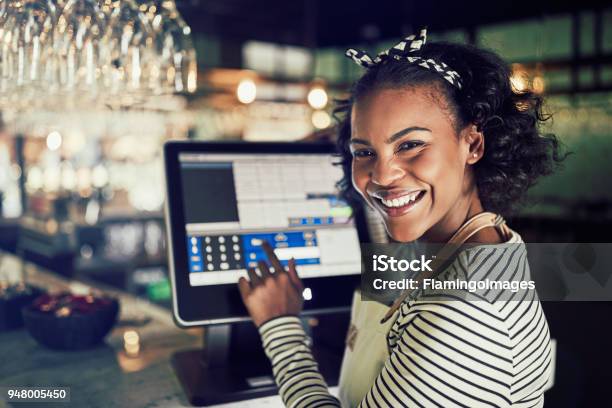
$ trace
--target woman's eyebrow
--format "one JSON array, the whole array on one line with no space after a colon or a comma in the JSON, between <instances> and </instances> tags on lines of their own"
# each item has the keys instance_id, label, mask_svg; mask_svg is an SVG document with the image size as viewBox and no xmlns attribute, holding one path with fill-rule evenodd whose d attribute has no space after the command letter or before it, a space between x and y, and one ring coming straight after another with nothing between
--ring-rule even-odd
<instances>
[{"instance_id":1,"label":"woman's eyebrow","mask_svg":"<svg viewBox=\"0 0 612 408\"><path fill-rule=\"evenodd\" d=\"M356 138L351 138L350 140L350 144L357 144L370 145L370 141L369 143L367 140Z\"/></svg>"},{"instance_id":2,"label":"woman's eyebrow","mask_svg":"<svg viewBox=\"0 0 612 408\"><path fill-rule=\"evenodd\" d=\"M415 131L424 131L431 132L431 130L427 128L416 126L411 126L397 132L388 138L385 142L386 144L390 144L409 133ZM369 141L363 139L357 138L350 139L350 144L355 144L372 145Z\"/></svg>"},{"instance_id":3,"label":"woman's eyebrow","mask_svg":"<svg viewBox=\"0 0 612 408\"><path fill-rule=\"evenodd\" d=\"M427 128L416 126L411 126L397 132L388 138L385 143L390 144L409 133L415 131L424 131L431 132L431 130Z\"/></svg>"}]
</instances>

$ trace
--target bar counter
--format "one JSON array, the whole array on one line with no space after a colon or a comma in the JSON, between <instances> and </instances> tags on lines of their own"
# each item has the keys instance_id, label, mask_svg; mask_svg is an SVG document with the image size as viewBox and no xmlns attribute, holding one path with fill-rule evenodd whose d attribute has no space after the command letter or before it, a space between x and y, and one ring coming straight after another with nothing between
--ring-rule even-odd
<instances>
[{"instance_id":1,"label":"bar counter","mask_svg":"<svg viewBox=\"0 0 612 408\"><path fill-rule=\"evenodd\" d=\"M70 387L71 404L58 404L64 406L113 408L117 407L162 407L189 406L170 364L170 356L177 350L196 347L202 345L202 330L181 330L174 325L170 311L143 300L96 284L67 280L28 263L25 267L28 282L54 292L66 289L74 291L87 291L91 288L100 289L119 298L121 306L120 318L117 324L102 344L84 351L54 351L39 345L29 334L25 328L0 332L0 385L20 387L49 386L61 386ZM0 274L3 278L20 273L21 261L13 256L1 253ZM140 352L133 358L125 353L123 334L128 330L136 330L140 340ZM16 406L48 406L41 403L20 403ZM0 398L0 407L9 405Z\"/></svg>"}]
</instances>

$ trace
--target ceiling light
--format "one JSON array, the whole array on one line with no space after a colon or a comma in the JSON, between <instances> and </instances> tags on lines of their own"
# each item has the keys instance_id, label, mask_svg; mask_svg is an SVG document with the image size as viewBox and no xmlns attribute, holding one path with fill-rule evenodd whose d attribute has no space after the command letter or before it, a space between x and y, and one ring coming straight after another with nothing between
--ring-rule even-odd
<instances>
[{"instance_id":1,"label":"ceiling light","mask_svg":"<svg viewBox=\"0 0 612 408\"><path fill-rule=\"evenodd\" d=\"M240 81L240 82L237 88L237 97L240 102L246 104L250 104L255 100L257 91L255 82L250 79L244 79Z\"/></svg>"},{"instance_id":2,"label":"ceiling light","mask_svg":"<svg viewBox=\"0 0 612 408\"><path fill-rule=\"evenodd\" d=\"M321 87L313 87L309 92L307 98L309 105L314 109L323 109L327 104L328 100L328 96L326 90Z\"/></svg>"},{"instance_id":3,"label":"ceiling light","mask_svg":"<svg viewBox=\"0 0 612 408\"><path fill-rule=\"evenodd\" d=\"M331 119L329 114L325 111L320 110L318 111L313 112L311 120L314 127L318 129L324 129L330 126L331 124Z\"/></svg>"}]
</instances>

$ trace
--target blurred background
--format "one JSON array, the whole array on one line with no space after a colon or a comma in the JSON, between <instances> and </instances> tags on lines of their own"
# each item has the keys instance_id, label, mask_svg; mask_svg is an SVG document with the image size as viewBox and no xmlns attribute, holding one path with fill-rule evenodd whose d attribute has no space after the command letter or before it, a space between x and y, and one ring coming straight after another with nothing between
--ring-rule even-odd
<instances>
[{"instance_id":1,"label":"blurred background","mask_svg":"<svg viewBox=\"0 0 612 408\"><path fill-rule=\"evenodd\" d=\"M528 203L510 223L531 242L607 242L612 211L610 115L612 92L612 6L590 0L568 4L545 0L507 4L397 1L251 1L247 0L127 1L2 1L2 61L0 145L0 247L67 276L86 275L164 303L169 299L162 209L164 198L160 150L166 139L284 140L334 138L333 99L342 97L363 71L343 55L348 46L379 52L423 25L429 26L429 41L442 40L470 43L497 51L512 64L514 87L530 89L547 97L546 110L554 115L545 130L556 134L572 154L558 173L540 182L530 193Z\"/></svg>"},{"instance_id":2,"label":"blurred background","mask_svg":"<svg viewBox=\"0 0 612 408\"><path fill-rule=\"evenodd\" d=\"M67 277L105 283L170 308L170 288L167 276L163 204L164 200L161 147L168 139L276 141L334 139L333 99L344 97L349 86L363 71L343 55L347 47L358 47L376 53L423 26L429 27L429 41L444 40L473 44L499 52L512 66L512 84L518 89L530 89L547 97L546 110L554 115L545 130L556 134L571 154L560 172L540 182L530 193L528 203L509 223L530 242L609 242L612 223L612 141L610 133L612 122L612 4L601 1L560 2L548 0L502 2L450 1L190 0L111 0L0 1L0 249ZM569 314L585 317L574 308L548 318L562 326Z\"/></svg>"}]
</instances>

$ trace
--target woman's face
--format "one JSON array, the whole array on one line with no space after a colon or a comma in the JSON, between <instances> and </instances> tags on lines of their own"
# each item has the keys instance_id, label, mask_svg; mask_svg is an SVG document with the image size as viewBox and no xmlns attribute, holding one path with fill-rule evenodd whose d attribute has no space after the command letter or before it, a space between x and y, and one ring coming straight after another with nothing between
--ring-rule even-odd
<instances>
[{"instance_id":1,"label":"woman's face","mask_svg":"<svg viewBox=\"0 0 612 408\"><path fill-rule=\"evenodd\" d=\"M402 242L409 242L422 237L433 240L446 240L463 222L470 205L470 198L477 197L469 164L475 162L481 155L482 141L474 143L474 130L471 126L457 133L451 114L441 93L433 87L421 86L400 90L382 89L365 95L354 104L351 116L352 181L354 186L368 203L382 216L388 232L393 239Z\"/></svg>"}]
</instances>

